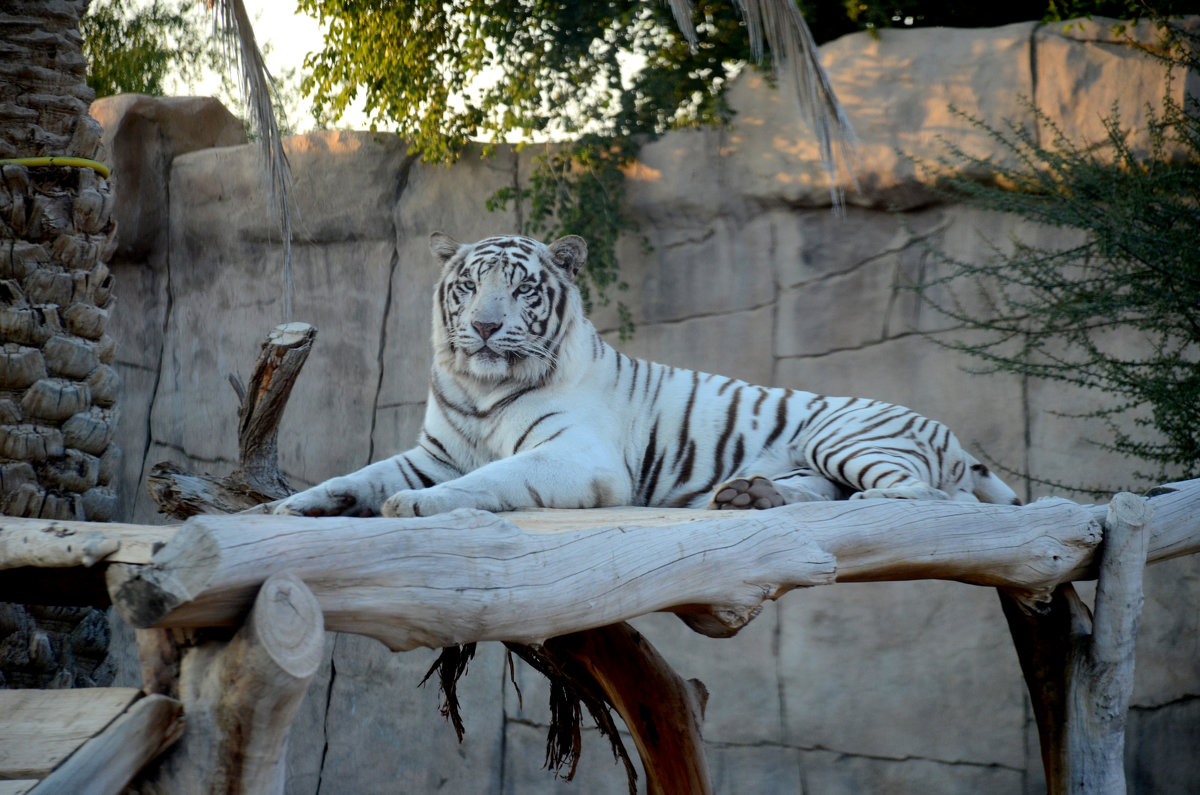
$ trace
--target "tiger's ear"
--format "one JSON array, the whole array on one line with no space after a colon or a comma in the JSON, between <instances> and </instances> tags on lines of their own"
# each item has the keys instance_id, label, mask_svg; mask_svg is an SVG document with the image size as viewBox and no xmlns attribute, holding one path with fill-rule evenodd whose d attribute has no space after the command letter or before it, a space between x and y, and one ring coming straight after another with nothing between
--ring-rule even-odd
<instances>
[{"instance_id":1,"label":"tiger's ear","mask_svg":"<svg viewBox=\"0 0 1200 795\"><path fill-rule=\"evenodd\" d=\"M573 280L587 259L587 244L583 238L575 235L569 235L557 239L548 245L553 262L560 268Z\"/></svg>"},{"instance_id":2,"label":"tiger's ear","mask_svg":"<svg viewBox=\"0 0 1200 795\"><path fill-rule=\"evenodd\" d=\"M462 245L447 234L440 232L434 232L430 238L430 248L432 252L440 261L444 263L452 257L461 249Z\"/></svg>"}]
</instances>

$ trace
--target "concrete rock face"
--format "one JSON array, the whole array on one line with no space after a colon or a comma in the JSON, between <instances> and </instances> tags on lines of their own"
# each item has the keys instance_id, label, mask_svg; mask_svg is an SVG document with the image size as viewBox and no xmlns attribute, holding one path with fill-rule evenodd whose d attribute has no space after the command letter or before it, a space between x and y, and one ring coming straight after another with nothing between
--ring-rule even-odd
<instances>
[{"instance_id":1,"label":"concrete rock face","mask_svg":"<svg viewBox=\"0 0 1200 795\"><path fill-rule=\"evenodd\" d=\"M594 313L597 328L630 354L768 384L890 400L945 421L975 453L1037 477L1118 489L1131 481L1137 463L1112 457L1085 442L1103 431L1054 413L1093 396L963 370L972 363L936 343L964 336L905 286L937 274L933 249L976 260L1014 236L1037 243L1056 239L1018 219L934 200L919 162L937 160L946 139L977 156L1008 156L947 105L999 127L1007 118L1032 127L1042 124L1019 98L1029 96L1066 135L1098 139L1097 121L1118 100L1124 120L1160 101L1168 86L1158 66L1094 21L1067 26L1027 23L991 30L918 30L846 37L822 49L832 80L861 140L860 191L847 191L847 214L835 217L811 133L796 122L789 103L748 71L731 90L737 117L728 129L676 132L645 148L630 181L627 203L653 247L622 241L623 300L638 326L632 341L618 343L615 306ZM701 678L712 692L703 728L719 793L1044 792L1032 714L996 597L985 590L952 583L916 582L839 586L788 594L731 640L701 638L669 614L646 616L634 622L683 676ZM259 175L256 149L240 144L240 127L211 101L116 98L97 110L118 168L122 244L113 263L120 304L109 326L120 345L116 366L122 381L122 519L156 521L143 482L150 465L168 458L194 471L226 474L236 461L236 401L225 376L249 372L263 337L283 317L284 254ZM290 402L278 440L282 467L297 489L410 447L423 417L429 362L430 297L438 271L426 241L438 229L465 241L518 228L516 212L488 212L484 201L528 166L528 154L506 149L488 160L471 151L451 169L416 162L394 136L326 131L288 140L300 220L293 253L294 317L319 327L317 343ZM428 651L394 654L372 640L331 635L326 665L312 686L290 741L288 792L625 792L623 771L592 733L573 785L541 769L548 712L545 681L517 663L518 700L500 645L483 646L459 690L468 733L461 747L437 713L437 688L416 686L435 655ZM1200 791L1196 694L1200 689L1200 559L1159 564L1146 571L1136 687L1127 744L1131 791ZM1048 489L1015 477L1010 483L1028 500Z\"/></svg>"}]
</instances>

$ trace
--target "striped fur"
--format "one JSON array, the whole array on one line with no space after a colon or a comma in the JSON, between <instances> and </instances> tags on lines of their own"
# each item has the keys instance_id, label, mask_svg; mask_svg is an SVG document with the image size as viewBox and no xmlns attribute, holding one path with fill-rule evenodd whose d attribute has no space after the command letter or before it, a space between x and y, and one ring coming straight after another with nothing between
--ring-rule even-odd
<instances>
[{"instance_id":1,"label":"striped fur","mask_svg":"<svg viewBox=\"0 0 1200 795\"><path fill-rule=\"evenodd\" d=\"M435 233L430 246L444 266L434 297L433 338L435 357L424 425L415 448L290 497L276 510L302 514L429 515L462 507L498 511L537 506L565 508L625 505L704 507L727 481L758 475L771 479L784 502L853 497L923 498L1017 502L1014 492L962 448L950 429L903 407L872 400L757 386L735 379L638 360L622 354L601 340L583 313L574 277L587 255L584 240L570 235L547 246L524 236L496 237L465 245Z\"/></svg>"}]
</instances>

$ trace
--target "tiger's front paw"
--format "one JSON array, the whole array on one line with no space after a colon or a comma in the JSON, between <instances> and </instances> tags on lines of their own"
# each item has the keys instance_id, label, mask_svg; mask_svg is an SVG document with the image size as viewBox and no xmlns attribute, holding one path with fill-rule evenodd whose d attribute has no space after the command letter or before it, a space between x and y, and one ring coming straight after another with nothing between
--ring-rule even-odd
<instances>
[{"instance_id":1,"label":"tiger's front paw","mask_svg":"<svg viewBox=\"0 0 1200 795\"><path fill-rule=\"evenodd\" d=\"M767 509L781 506L786 502L770 479L760 476L749 478L738 478L727 482L717 488L708 507L711 510L748 509Z\"/></svg>"},{"instance_id":2,"label":"tiger's front paw","mask_svg":"<svg viewBox=\"0 0 1200 795\"><path fill-rule=\"evenodd\" d=\"M459 507L465 507L451 496L438 494L434 488L416 490L403 490L394 494L383 503L381 514L386 517L415 517L430 516L451 511Z\"/></svg>"},{"instance_id":3,"label":"tiger's front paw","mask_svg":"<svg viewBox=\"0 0 1200 795\"><path fill-rule=\"evenodd\" d=\"M376 509L361 499L354 488L345 483L339 483L339 479L333 479L309 489L290 496L279 503L271 511L275 514L305 516L376 516Z\"/></svg>"}]
</instances>

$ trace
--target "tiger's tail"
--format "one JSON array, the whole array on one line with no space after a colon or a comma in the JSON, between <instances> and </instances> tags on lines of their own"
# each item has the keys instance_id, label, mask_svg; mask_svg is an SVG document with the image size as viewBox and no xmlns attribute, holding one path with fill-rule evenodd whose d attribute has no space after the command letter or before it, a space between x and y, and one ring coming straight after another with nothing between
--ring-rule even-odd
<instances>
[{"instance_id":1,"label":"tiger's tail","mask_svg":"<svg viewBox=\"0 0 1200 795\"><path fill-rule=\"evenodd\" d=\"M996 475L989 470L985 465L977 461L970 466L974 484L971 492L981 501L990 503L1020 505L1021 501L1014 491Z\"/></svg>"}]
</instances>

